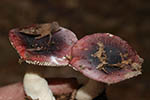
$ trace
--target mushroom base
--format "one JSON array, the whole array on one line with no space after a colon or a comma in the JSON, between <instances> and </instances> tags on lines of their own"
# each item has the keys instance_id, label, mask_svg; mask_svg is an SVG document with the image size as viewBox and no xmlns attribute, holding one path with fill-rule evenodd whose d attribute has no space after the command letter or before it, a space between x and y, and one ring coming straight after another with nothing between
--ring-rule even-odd
<instances>
[{"instance_id":1,"label":"mushroom base","mask_svg":"<svg viewBox=\"0 0 150 100\"><path fill-rule=\"evenodd\" d=\"M75 100L75 97L78 100L91 100L98 96L100 94L101 94L104 89L104 84L93 80L91 80L87 78L80 73L76 71L69 67L48 68L44 67L44 68L40 66L30 66L28 70L28 72L36 73L41 75L41 76L49 79L48 82L50 84L50 88L55 97L62 98L62 100L66 97L69 98L74 98L71 100ZM80 89L79 87L82 85L82 86ZM32 85L36 84L38 83L35 83ZM25 90L25 92L29 92L27 91ZM25 81L24 84L26 84ZM83 97L87 96L86 97L86 98ZM30 83L31 85L31 82Z\"/></svg>"}]
</instances>

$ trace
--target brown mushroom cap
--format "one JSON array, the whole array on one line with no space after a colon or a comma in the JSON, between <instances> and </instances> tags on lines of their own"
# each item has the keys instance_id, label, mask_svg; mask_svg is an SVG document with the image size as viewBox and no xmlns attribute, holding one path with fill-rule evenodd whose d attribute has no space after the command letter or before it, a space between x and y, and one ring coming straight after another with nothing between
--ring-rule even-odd
<instances>
[{"instance_id":1,"label":"brown mushroom cap","mask_svg":"<svg viewBox=\"0 0 150 100\"><path fill-rule=\"evenodd\" d=\"M139 57L135 50L132 49L131 46L128 45L127 42L118 37L108 33L101 34L103 33L96 33L98 34L94 34L86 36L81 39L73 46L72 51L72 59L70 63L72 66L86 76L92 79L109 84L111 84L116 83L121 81L138 75L141 74L141 65L143 61L143 59Z\"/></svg>"},{"instance_id":2,"label":"brown mushroom cap","mask_svg":"<svg viewBox=\"0 0 150 100\"><path fill-rule=\"evenodd\" d=\"M60 31L53 33L50 44L48 44L49 40L50 39L48 35L40 39L35 39L35 35L30 34L26 34L19 31L23 29L23 28L21 28L12 29L9 33L9 37L10 41L13 46L17 51L21 58L21 59L30 64L30 63L33 64L47 66L63 66L68 65L69 62L67 58L65 57L70 55L71 49L74 44L77 40L77 38L75 34L69 30L65 28L61 27L60 26ZM25 29L35 29L36 24L24 28ZM30 51L30 49L38 49L36 50ZM40 48L42 48L41 50L37 50Z\"/></svg>"}]
</instances>

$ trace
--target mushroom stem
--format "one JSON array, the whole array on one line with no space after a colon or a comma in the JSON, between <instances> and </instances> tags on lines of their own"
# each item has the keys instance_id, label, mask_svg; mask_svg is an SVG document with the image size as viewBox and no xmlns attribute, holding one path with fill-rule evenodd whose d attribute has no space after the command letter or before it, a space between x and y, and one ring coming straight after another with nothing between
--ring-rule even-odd
<instances>
[{"instance_id":1,"label":"mushroom stem","mask_svg":"<svg viewBox=\"0 0 150 100\"><path fill-rule=\"evenodd\" d=\"M92 100L96 97L101 93L102 93L102 92L104 89L104 83L101 83L97 81L90 79L89 80L87 84L86 84L78 90L75 98L78 100Z\"/></svg>"},{"instance_id":2,"label":"mushroom stem","mask_svg":"<svg viewBox=\"0 0 150 100\"><path fill-rule=\"evenodd\" d=\"M49 89L47 81L42 77L36 73L26 72L24 78L23 83L25 92L27 96L28 97L32 99L33 100L55 100L55 99L51 90Z\"/></svg>"}]
</instances>

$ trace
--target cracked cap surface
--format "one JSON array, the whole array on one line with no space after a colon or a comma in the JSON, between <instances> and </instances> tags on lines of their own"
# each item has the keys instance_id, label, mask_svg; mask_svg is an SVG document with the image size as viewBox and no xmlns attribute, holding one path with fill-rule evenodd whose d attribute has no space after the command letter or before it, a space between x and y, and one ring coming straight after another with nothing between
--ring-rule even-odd
<instances>
[{"instance_id":1,"label":"cracked cap surface","mask_svg":"<svg viewBox=\"0 0 150 100\"><path fill-rule=\"evenodd\" d=\"M109 84L111 84L116 83L121 81L138 75L141 74L141 65L143 61L132 47L128 45L128 43L117 36L107 33L101 34L103 33L98 33L90 35L84 37L77 42L74 46L72 50L72 59L70 63L72 66L86 76L92 79Z\"/></svg>"}]
</instances>

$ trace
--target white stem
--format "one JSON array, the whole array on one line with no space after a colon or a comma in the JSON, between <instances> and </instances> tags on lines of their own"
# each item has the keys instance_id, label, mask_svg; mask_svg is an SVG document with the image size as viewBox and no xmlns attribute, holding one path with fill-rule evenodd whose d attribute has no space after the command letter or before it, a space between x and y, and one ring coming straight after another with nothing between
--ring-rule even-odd
<instances>
[{"instance_id":1,"label":"white stem","mask_svg":"<svg viewBox=\"0 0 150 100\"><path fill-rule=\"evenodd\" d=\"M24 77L23 84L24 84L24 88L26 95L30 97L31 99L36 100L55 100L54 96L53 95L51 90L49 89L47 81L42 77L35 73L26 73Z\"/></svg>"},{"instance_id":2,"label":"white stem","mask_svg":"<svg viewBox=\"0 0 150 100\"><path fill-rule=\"evenodd\" d=\"M104 84L93 80L89 79L88 83L86 84L77 91L76 98L78 100L92 100L100 94L104 89Z\"/></svg>"}]
</instances>

